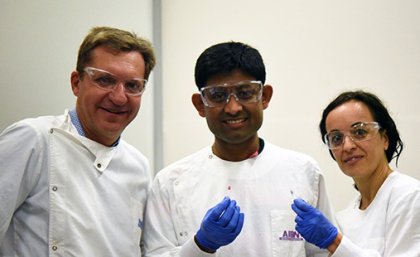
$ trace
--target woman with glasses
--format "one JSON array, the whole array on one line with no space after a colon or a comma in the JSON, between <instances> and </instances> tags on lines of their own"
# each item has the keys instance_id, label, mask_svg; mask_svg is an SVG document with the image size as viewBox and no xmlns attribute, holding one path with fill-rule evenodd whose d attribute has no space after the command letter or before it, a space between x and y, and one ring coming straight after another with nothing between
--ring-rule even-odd
<instances>
[{"instance_id":1,"label":"woman with glasses","mask_svg":"<svg viewBox=\"0 0 420 257\"><path fill-rule=\"evenodd\" d=\"M292 205L292 209L297 213L296 222L296 229L305 239L321 248L327 248L333 257L347 257L369 256L394 257L398 256L411 257L420 257L420 181L392 169L389 164L392 159L396 158L396 165L403 148L403 143L393 120L381 100L373 94L362 91L350 91L341 94L327 106L323 112L321 121L319 126L323 140L328 147L331 155L344 174L353 178L355 187L360 194L347 208L336 214L339 230L318 210L314 208L301 199L296 199Z\"/></svg>"}]
</instances>

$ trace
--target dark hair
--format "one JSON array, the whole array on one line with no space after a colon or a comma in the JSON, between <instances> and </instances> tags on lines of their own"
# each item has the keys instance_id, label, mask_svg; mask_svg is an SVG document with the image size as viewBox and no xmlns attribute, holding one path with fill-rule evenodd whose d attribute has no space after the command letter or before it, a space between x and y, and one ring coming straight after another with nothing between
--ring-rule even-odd
<instances>
[{"instance_id":1,"label":"dark hair","mask_svg":"<svg viewBox=\"0 0 420 257\"><path fill-rule=\"evenodd\" d=\"M385 151L388 163L394 158L396 158L396 165L398 164L398 160L401 153L403 149L403 143L401 139L395 123L388 111L380 99L375 95L371 93L360 90L355 91L349 91L341 93L338 97L333 100L324 110L322 114L322 118L320 122L319 127L323 141L326 133L326 120L327 116L332 110L341 105L349 101L353 100L358 101L363 103L367 106L371 113L375 121L379 123L381 127L382 132L386 133L389 141L389 145L387 150ZM330 155L334 158L331 151L330 149Z\"/></svg>"},{"instance_id":2,"label":"dark hair","mask_svg":"<svg viewBox=\"0 0 420 257\"><path fill-rule=\"evenodd\" d=\"M195 83L199 89L205 86L208 80L213 76L220 74L228 74L237 69L238 69L260 81L264 84L265 83L266 75L265 66L262 58L258 50L246 44L239 42L226 42L214 45L208 48L201 54L197 60L195 68Z\"/></svg>"},{"instance_id":3,"label":"dark hair","mask_svg":"<svg viewBox=\"0 0 420 257\"><path fill-rule=\"evenodd\" d=\"M77 65L76 69L82 75L84 67L91 59L92 50L98 46L105 45L117 51L138 51L143 57L145 64L145 79L149 79L148 78L156 63L156 60L153 48L151 42L143 38L139 37L134 33L119 29L110 27L93 27L90 31L80 46L78 54Z\"/></svg>"}]
</instances>

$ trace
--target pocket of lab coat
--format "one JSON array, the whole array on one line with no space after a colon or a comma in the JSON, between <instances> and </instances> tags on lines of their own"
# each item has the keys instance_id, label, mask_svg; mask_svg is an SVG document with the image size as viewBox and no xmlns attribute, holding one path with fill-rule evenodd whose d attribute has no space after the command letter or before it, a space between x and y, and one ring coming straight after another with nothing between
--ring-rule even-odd
<instances>
[{"instance_id":1,"label":"pocket of lab coat","mask_svg":"<svg viewBox=\"0 0 420 257\"><path fill-rule=\"evenodd\" d=\"M271 214L271 222L272 244L272 257L290 257L305 256L304 239L300 235L295 229L295 222L294 220L296 215L290 210L272 210L270 214Z\"/></svg>"},{"instance_id":2,"label":"pocket of lab coat","mask_svg":"<svg viewBox=\"0 0 420 257\"><path fill-rule=\"evenodd\" d=\"M143 228L143 218L144 206L141 202L134 198L131 198L131 212L133 223L132 221L133 235L133 241L134 239L137 245L141 244L140 243L140 240Z\"/></svg>"}]
</instances>

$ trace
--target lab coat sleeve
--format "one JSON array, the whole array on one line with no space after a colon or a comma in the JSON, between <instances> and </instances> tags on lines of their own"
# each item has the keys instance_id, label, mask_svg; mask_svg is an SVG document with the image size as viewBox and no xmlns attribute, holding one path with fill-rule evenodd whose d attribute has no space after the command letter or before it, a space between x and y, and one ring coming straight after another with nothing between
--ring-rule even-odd
<instances>
[{"instance_id":1,"label":"lab coat sleeve","mask_svg":"<svg viewBox=\"0 0 420 257\"><path fill-rule=\"evenodd\" d=\"M420 252L420 188L415 189L410 189L410 192L402 192L394 193L395 199L391 199L387 210L386 233L384 240L384 251L383 255L376 250L370 249L363 249L353 243L344 235L342 240L332 257L418 257Z\"/></svg>"},{"instance_id":2,"label":"lab coat sleeve","mask_svg":"<svg viewBox=\"0 0 420 257\"><path fill-rule=\"evenodd\" d=\"M314 186L315 190L314 193L317 197L316 208L321 211L328 220L337 227L337 223L334 218L334 213L329 199L324 177L317 164L314 165L315 168L316 178L314 181L315 185ZM324 257L329 256L328 250L321 249L314 245L307 242L306 241L305 246L308 257Z\"/></svg>"},{"instance_id":3,"label":"lab coat sleeve","mask_svg":"<svg viewBox=\"0 0 420 257\"><path fill-rule=\"evenodd\" d=\"M388 210L387 231L385 238L385 252L384 257L418 257L420 254L420 188L418 187L405 194L401 193L392 194L399 199L390 201L390 205Z\"/></svg>"},{"instance_id":4,"label":"lab coat sleeve","mask_svg":"<svg viewBox=\"0 0 420 257\"><path fill-rule=\"evenodd\" d=\"M30 193L37 181L42 170L42 162L44 154L45 141L40 133L33 127L24 122L20 122L12 125L4 130L0 135L0 206L0 245L3 243L4 237L9 227L16 209L23 203Z\"/></svg>"},{"instance_id":5,"label":"lab coat sleeve","mask_svg":"<svg viewBox=\"0 0 420 257\"><path fill-rule=\"evenodd\" d=\"M144 249L143 250L145 257L198 257L215 256L215 254L211 254L201 251L195 243L193 239L194 235L181 246L178 242L175 226L176 219L171 216L171 207L168 189L161 185L158 176L154 180L151 190L148 197L145 216L145 223L142 240Z\"/></svg>"},{"instance_id":6,"label":"lab coat sleeve","mask_svg":"<svg viewBox=\"0 0 420 257\"><path fill-rule=\"evenodd\" d=\"M371 249L363 249L353 243L349 238L344 235L343 236L340 244L336 250L331 256L332 257L381 257L380 253L378 251Z\"/></svg>"},{"instance_id":7,"label":"lab coat sleeve","mask_svg":"<svg viewBox=\"0 0 420 257\"><path fill-rule=\"evenodd\" d=\"M334 211L330 202L327 189L326 190L326 185L325 180L322 173L320 173L319 176L319 182L318 186L319 190L318 191L319 193L318 198L317 207L328 219L333 225L337 226L337 223L334 217Z\"/></svg>"}]
</instances>

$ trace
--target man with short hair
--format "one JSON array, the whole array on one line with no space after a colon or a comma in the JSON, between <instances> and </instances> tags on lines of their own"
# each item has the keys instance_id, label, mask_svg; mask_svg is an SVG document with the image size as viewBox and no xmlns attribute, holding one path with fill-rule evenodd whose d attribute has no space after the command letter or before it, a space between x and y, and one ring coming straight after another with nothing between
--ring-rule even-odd
<instances>
[{"instance_id":1,"label":"man with short hair","mask_svg":"<svg viewBox=\"0 0 420 257\"><path fill-rule=\"evenodd\" d=\"M263 112L268 106L273 93L272 85L265 84L266 73L262 58L257 50L243 43L237 42L227 42L214 45L205 50L197 60L195 70L195 79L199 92L192 95L192 102L201 117L206 118L207 124L214 137L213 144L164 168L155 177L147 202L144 233L145 257L166 256L207 256L230 257L235 256L246 257L293 256L297 257L312 256L327 256L327 251L319 249L306 242L295 230L294 214L290 207L294 195L302 197L332 217L332 212L326 192L324 178L315 161L306 155L278 147L257 136L263 121Z\"/></svg>"},{"instance_id":2,"label":"man with short hair","mask_svg":"<svg viewBox=\"0 0 420 257\"><path fill-rule=\"evenodd\" d=\"M76 71L71 72L71 85L73 93L77 98L75 109L70 110L59 116L45 116L22 120L6 128L0 135L0 256L125 256L141 256L140 241L143 225L143 209L151 179L148 160L136 149L121 138L122 132L137 115L147 80L155 64L155 55L150 42L127 31L108 27L94 27L80 46Z\"/></svg>"}]
</instances>

